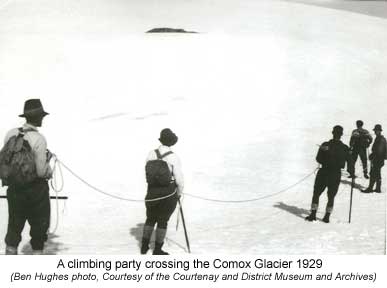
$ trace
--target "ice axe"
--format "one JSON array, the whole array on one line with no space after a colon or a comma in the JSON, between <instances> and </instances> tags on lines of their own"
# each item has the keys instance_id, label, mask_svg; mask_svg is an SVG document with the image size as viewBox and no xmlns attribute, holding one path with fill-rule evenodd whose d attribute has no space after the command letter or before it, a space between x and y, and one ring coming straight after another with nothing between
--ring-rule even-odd
<instances>
[{"instance_id":1,"label":"ice axe","mask_svg":"<svg viewBox=\"0 0 387 288\"><path fill-rule=\"evenodd\" d=\"M352 175L351 180L351 186L350 201L349 215L349 219L348 222L351 223L352 206L353 196L353 191L355 183L355 179L354 175Z\"/></svg>"},{"instance_id":2,"label":"ice axe","mask_svg":"<svg viewBox=\"0 0 387 288\"><path fill-rule=\"evenodd\" d=\"M181 215L182 224L183 224L184 231L186 242L188 253L191 253L189 240L187 231L186 226L185 219L184 217L182 205L180 199L178 199L180 215Z\"/></svg>"}]
</instances>

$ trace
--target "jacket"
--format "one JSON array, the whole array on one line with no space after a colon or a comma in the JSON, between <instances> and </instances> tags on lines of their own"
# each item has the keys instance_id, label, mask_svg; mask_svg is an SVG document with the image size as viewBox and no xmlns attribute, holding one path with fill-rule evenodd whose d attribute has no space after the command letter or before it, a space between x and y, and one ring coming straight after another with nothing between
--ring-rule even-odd
<instances>
[{"instance_id":1,"label":"jacket","mask_svg":"<svg viewBox=\"0 0 387 288\"><path fill-rule=\"evenodd\" d=\"M372 142L373 138L367 129L359 128L354 130L353 129L350 140L350 145L351 149L365 149L369 147Z\"/></svg>"},{"instance_id":2,"label":"jacket","mask_svg":"<svg viewBox=\"0 0 387 288\"><path fill-rule=\"evenodd\" d=\"M383 165L386 157L387 151L387 142L384 136L382 135L380 135L376 137L374 142L372 146L372 152L369 156L369 158L374 164L378 165Z\"/></svg>"},{"instance_id":3,"label":"jacket","mask_svg":"<svg viewBox=\"0 0 387 288\"><path fill-rule=\"evenodd\" d=\"M353 163L350 153L349 147L339 140L332 139L330 141L322 143L316 157L317 162L322 165L322 168L337 172L344 168L346 163L347 163L348 172L353 175L354 171Z\"/></svg>"}]
</instances>

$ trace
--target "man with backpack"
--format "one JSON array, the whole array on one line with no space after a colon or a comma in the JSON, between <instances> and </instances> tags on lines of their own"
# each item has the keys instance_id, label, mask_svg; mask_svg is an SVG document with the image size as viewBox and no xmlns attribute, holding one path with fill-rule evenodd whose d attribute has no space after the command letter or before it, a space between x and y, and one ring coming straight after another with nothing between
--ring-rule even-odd
<instances>
[{"instance_id":1,"label":"man with backpack","mask_svg":"<svg viewBox=\"0 0 387 288\"><path fill-rule=\"evenodd\" d=\"M49 114L44 111L43 107L39 99L30 99L25 102L24 109L24 113L18 116L26 118L26 122L23 127L10 130L5 137L5 144L0 153L0 174L3 186L8 186L7 192L8 210L9 215L7 233L5 238L6 248L5 254L12 255L16 255L19 244L21 240L21 233L27 220L31 228L30 233L31 239L30 243L34 254L42 254L49 227L50 217L50 211L49 188L47 181L52 175L52 171L49 165L51 154L47 149L47 143L45 138L42 134L38 132L37 127L41 127L43 118Z\"/></svg>"},{"instance_id":2,"label":"man with backpack","mask_svg":"<svg viewBox=\"0 0 387 288\"><path fill-rule=\"evenodd\" d=\"M381 185L382 183L381 170L384 165L385 159L387 159L387 143L385 137L381 134L382 130L382 126L378 123L373 129L376 136L375 140L372 147L372 152L369 156L371 163L370 179L368 188L361 192L368 193L373 193L371 192L381 193ZM373 189L376 182L376 188L374 191Z\"/></svg>"},{"instance_id":3,"label":"man with backpack","mask_svg":"<svg viewBox=\"0 0 387 288\"><path fill-rule=\"evenodd\" d=\"M161 131L159 140L162 145L157 149L150 152L146 161L146 179L148 184L147 193L145 198L146 202L146 221L144 226L141 250L141 254L146 254L149 249L149 244L156 222L157 224L155 239L155 247L152 255L169 255L162 248L166 235L168 222L176 207L178 201L183 191L184 183L182 170L180 161L177 155L171 151L170 147L176 144L178 138L170 129L166 128ZM153 199L167 197L161 200L151 201ZM173 196L168 197L169 194Z\"/></svg>"},{"instance_id":4,"label":"man with backpack","mask_svg":"<svg viewBox=\"0 0 387 288\"><path fill-rule=\"evenodd\" d=\"M367 162L367 149L371 144L373 139L369 131L363 128L364 123L361 119L356 122L357 129L353 130L350 140L350 147L354 166L359 156L362 163L363 170L363 174L366 179L369 179L368 173Z\"/></svg>"},{"instance_id":5,"label":"man with backpack","mask_svg":"<svg viewBox=\"0 0 387 288\"><path fill-rule=\"evenodd\" d=\"M315 221L319 203L319 197L327 187L328 200L325 215L322 220L326 223L329 223L334 204L334 199L338 191L341 179L341 168L342 170L347 162L347 168L351 176L354 177L354 169L351 156L349 151L349 147L340 140L343 133L343 128L337 124L332 130L333 138L328 142L324 142L320 147L317 154L316 159L321 166L316 176L311 207L311 214L304 219L308 221Z\"/></svg>"}]
</instances>

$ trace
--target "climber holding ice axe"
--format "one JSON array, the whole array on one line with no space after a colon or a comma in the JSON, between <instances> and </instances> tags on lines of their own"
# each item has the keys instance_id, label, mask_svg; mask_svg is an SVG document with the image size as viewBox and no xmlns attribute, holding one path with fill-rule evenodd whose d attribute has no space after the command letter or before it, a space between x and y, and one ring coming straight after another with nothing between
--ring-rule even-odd
<instances>
[{"instance_id":1,"label":"climber holding ice axe","mask_svg":"<svg viewBox=\"0 0 387 288\"><path fill-rule=\"evenodd\" d=\"M346 162L351 177L354 177L354 171L353 162L349 151L349 147L340 140L343 133L343 129L340 125L335 125L332 132L334 138L329 141L323 143L320 147L317 154L316 159L321 166L316 176L312 200L310 215L304 219L308 221L315 221L319 203L319 198L326 188L328 188L328 202L326 208L325 216L323 217L322 221L326 223L330 223L330 216L333 210L334 203L334 199L337 193L341 179L341 171L345 166Z\"/></svg>"}]
</instances>

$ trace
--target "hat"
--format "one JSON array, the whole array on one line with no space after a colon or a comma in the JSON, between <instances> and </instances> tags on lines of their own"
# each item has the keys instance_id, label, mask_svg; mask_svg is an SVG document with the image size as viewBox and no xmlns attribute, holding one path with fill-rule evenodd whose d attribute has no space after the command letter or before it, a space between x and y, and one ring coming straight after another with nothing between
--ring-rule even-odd
<instances>
[{"instance_id":1,"label":"hat","mask_svg":"<svg viewBox=\"0 0 387 288\"><path fill-rule=\"evenodd\" d=\"M47 115L49 115L49 113L45 112L41 103L40 99L28 99L30 100L26 100L24 106L24 113L18 116L21 117L30 117L39 116L43 117Z\"/></svg>"},{"instance_id":2,"label":"hat","mask_svg":"<svg viewBox=\"0 0 387 288\"><path fill-rule=\"evenodd\" d=\"M343 135L343 127L339 125L337 125L333 127L333 129L332 133L336 135Z\"/></svg>"},{"instance_id":3,"label":"hat","mask_svg":"<svg viewBox=\"0 0 387 288\"><path fill-rule=\"evenodd\" d=\"M383 131L382 128L382 126L380 124L376 124L373 130L376 131Z\"/></svg>"},{"instance_id":4,"label":"hat","mask_svg":"<svg viewBox=\"0 0 387 288\"><path fill-rule=\"evenodd\" d=\"M171 146L175 145L178 139L178 138L169 128L165 128L160 132L160 136L159 140L163 145L167 146Z\"/></svg>"}]
</instances>

